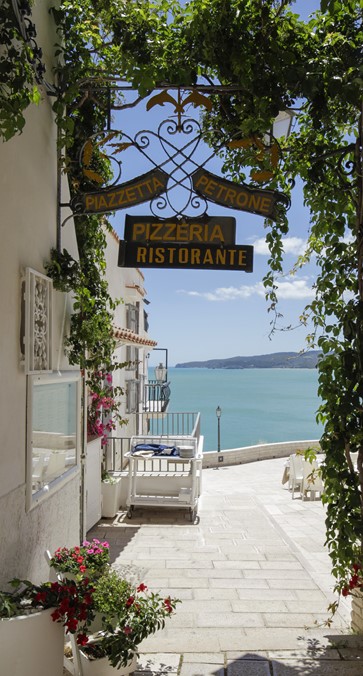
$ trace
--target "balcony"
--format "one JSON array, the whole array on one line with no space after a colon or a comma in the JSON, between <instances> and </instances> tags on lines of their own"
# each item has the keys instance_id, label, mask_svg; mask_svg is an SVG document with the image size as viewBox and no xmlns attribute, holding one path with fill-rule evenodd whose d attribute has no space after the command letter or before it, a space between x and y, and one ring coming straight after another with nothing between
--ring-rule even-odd
<instances>
[{"instance_id":1,"label":"balcony","mask_svg":"<svg viewBox=\"0 0 363 676\"><path fill-rule=\"evenodd\" d=\"M145 412L157 414L162 414L166 413L169 404L171 392L170 386L170 382L162 382L155 380L149 380L147 384L144 385L144 408Z\"/></svg>"}]
</instances>

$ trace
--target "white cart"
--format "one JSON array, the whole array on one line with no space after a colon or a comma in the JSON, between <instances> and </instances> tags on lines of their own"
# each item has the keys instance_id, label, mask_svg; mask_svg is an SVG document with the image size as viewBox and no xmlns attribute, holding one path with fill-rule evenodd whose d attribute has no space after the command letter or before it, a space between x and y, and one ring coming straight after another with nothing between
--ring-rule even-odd
<instances>
[{"instance_id":1,"label":"white cart","mask_svg":"<svg viewBox=\"0 0 363 676\"><path fill-rule=\"evenodd\" d=\"M197 520L198 502L201 492L202 460L202 454L198 452L198 441L195 437L175 436L161 436L155 437L147 436L134 436L131 440L131 452L127 455L129 463L129 476L128 495L126 503L128 509L127 514L128 518L132 518L132 513L135 507L150 507L185 508L189 510L192 523ZM135 447L141 444L174 447L178 449L181 455L151 455L149 450L135 452ZM180 457L185 454L192 457ZM167 448L164 452L168 452Z\"/></svg>"}]
</instances>

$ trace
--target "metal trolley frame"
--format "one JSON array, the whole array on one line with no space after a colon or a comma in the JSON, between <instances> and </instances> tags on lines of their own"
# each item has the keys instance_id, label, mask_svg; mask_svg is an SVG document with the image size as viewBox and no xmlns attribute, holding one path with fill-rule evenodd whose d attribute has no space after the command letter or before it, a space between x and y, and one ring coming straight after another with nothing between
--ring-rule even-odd
<instances>
[{"instance_id":1,"label":"metal trolley frame","mask_svg":"<svg viewBox=\"0 0 363 676\"><path fill-rule=\"evenodd\" d=\"M198 519L198 502L201 492L202 460L202 454L198 452L197 441L196 437L176 436L161 436L155 437L147 436L134 436L131 440L131 452L127 454L129 465L129 474L128 495L126 503L128 509L127 514L128 518L132 518L132 513L135 507L163 507L183 509L187 508L190 513L190 518L193 523ZM183 457L172 455L151 455L136 454L133 452L137 444L151 444L177 447L182 454L184 449L194 457Z\"/></svg>"}]
</instances>

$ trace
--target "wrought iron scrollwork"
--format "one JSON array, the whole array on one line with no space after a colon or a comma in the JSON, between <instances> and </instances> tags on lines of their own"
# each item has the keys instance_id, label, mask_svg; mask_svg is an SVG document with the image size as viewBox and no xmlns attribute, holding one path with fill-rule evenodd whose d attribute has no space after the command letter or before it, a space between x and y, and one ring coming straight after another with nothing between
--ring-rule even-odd
<instances>
[{"instance_id":1,"label":"wrought iron scrollwork","mask_svg":"<svg viewBox=\"0 0 363 676\"><path fill-rule=\"evenodd\" d=\"M19 27L19 31L23 39L30 47L30 51L28 54L28 59L33 68L36 82L45 88L46 92L50 95L57 95L57 91L56 87L45 79L46 68L42 60L43 55L42 50L37 44L36 40L37 34L35 26L31 19L31 6L28 0L11 0L11 4Z\"/></svg>"}]
</instances>

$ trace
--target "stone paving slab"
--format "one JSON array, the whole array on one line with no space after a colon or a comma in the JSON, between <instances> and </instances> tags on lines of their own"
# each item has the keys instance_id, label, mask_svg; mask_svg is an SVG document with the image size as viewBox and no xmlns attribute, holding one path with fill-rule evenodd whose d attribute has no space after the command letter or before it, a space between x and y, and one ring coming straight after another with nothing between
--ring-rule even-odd
<instances>
[{"instance_id":1,"label":"stone paving slab","mask_svg":"<svg viewBox=\"0 0 363 676\"><path fill-rule=\"evenodd\" d=\"M349 603L344 601L330 628L314 625L316 620L323 624L327 617L327 608L334 598L330 562L325 547L325 510L320 501L302 501L298 496L293 500L286 486L282 486L281 481L285 459L279 459L239 466L223 467L223 471L203 470L203 494L199 508L199 523L191 525L185 510L136 509L131 520L121 511L114 520L101 520L87 535L110 541L113 564L126 576L164 594L178 597L183 601L165 628L142 643L138 674L175 674L179 676L266 676L320 676L363 676L363 637L351 636L349 626Z\"/></svg>"}]
</instances>

